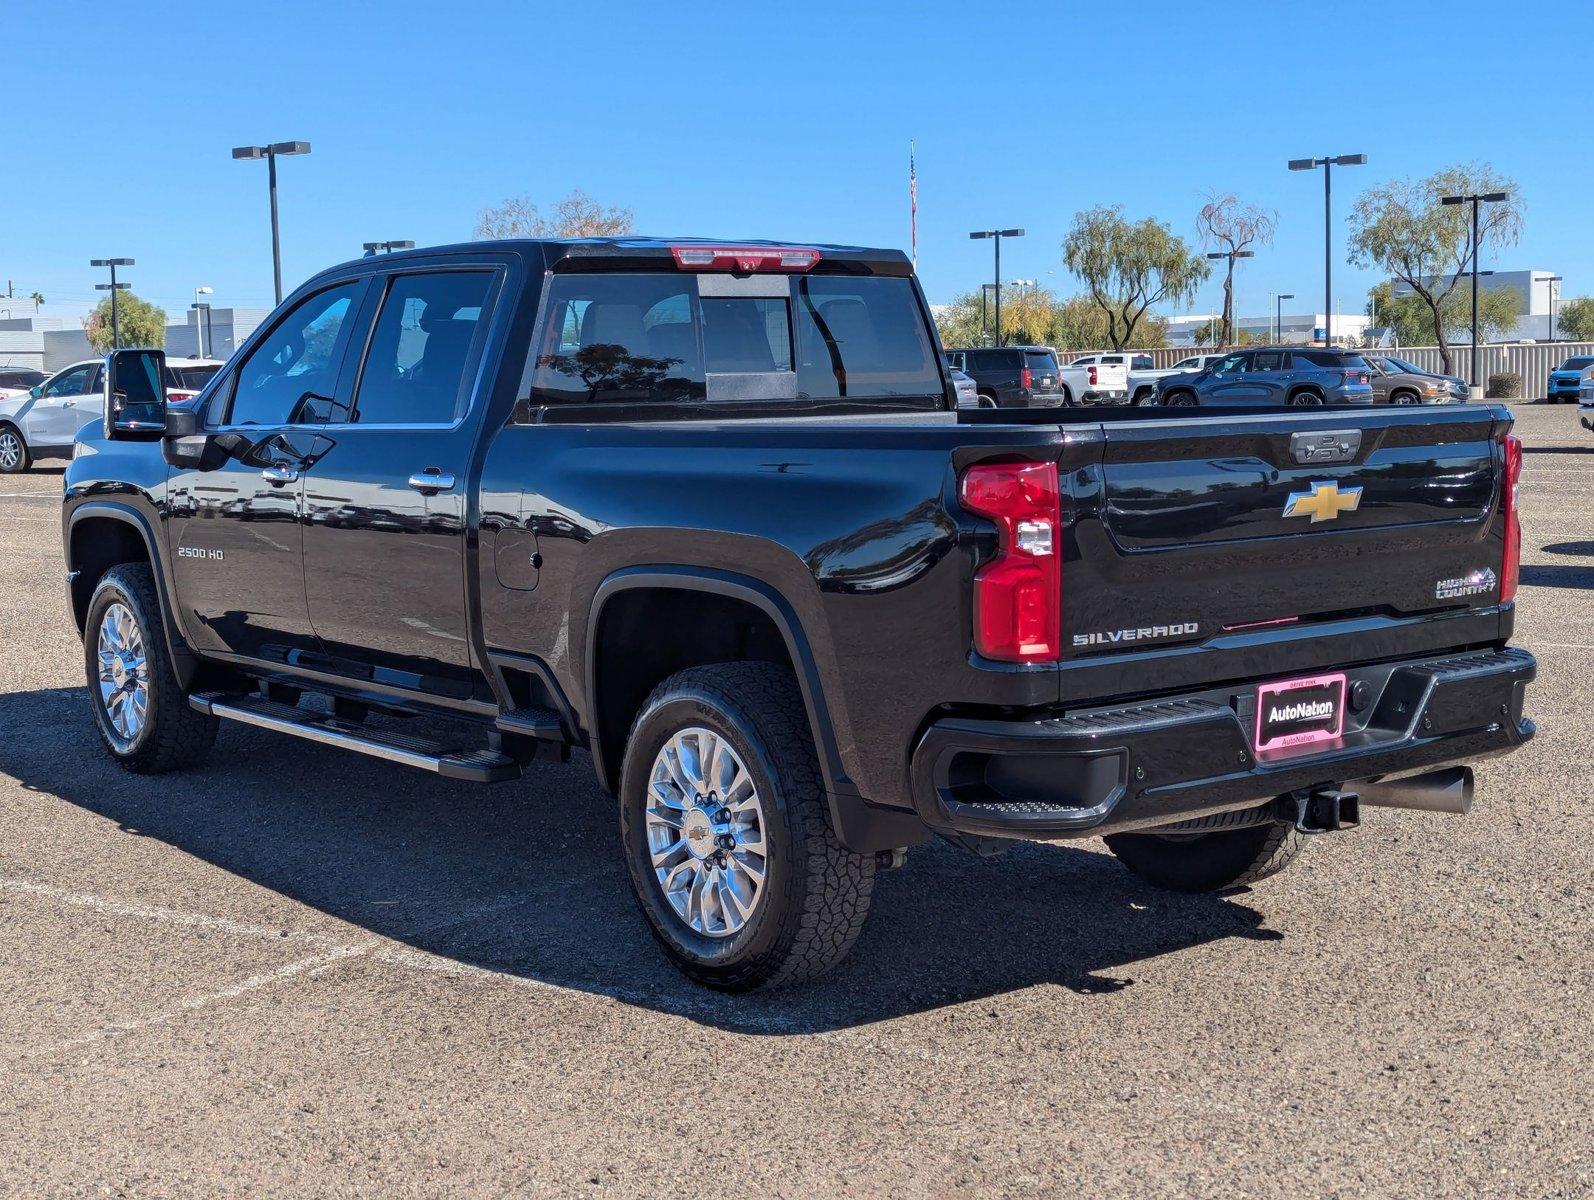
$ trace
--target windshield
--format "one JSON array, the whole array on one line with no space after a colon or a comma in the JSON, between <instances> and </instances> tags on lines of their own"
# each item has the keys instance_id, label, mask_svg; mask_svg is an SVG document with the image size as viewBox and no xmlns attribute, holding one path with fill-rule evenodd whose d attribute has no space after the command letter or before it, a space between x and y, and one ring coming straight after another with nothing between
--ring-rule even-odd
<instances>
[{"instance_id":1,"label":"windshield","mask_svg":"<svg viewBox=\"0 0 1594 1200\"><path fill-rule=\"evenodd\" d=\"M1568 358L1562 365L1561 369L1568 370L1580 370L1594 364L1594 356L1574 356Z\"/></svg>"}]
</instances>

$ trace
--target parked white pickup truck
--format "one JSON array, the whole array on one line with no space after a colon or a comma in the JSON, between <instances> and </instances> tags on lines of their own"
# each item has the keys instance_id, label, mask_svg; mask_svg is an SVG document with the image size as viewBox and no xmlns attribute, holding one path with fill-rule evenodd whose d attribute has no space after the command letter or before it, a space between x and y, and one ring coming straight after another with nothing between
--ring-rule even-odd
<instances>
[{"instance_id":1,"label":"parked white pickup truck","mask_svg":"<svg viewBox=\"0 0 1594 1200\"><path fill-rule=\"evenodd\" d=\"M1109 365L1122 364L1125 369L1130 404L1148 404L1157 393L1157 381L1172 375L1182 375L1206 369L1207 364L1223 357L1221 354L1193 354L1188 358L1182 358L1170 367L1157 367L1149 354L1112 353L1108 354L1088 354L1074 360L1073 365L1078 366L1096 363Z\"/></svg>"},{"instance_id":2,"label":"parked white pickup truck","mask_svg":"<svg viewBox=\"0 0 1594 1200\"><path fill-rule=\"evenodd\" d=\"M1078 357L1061 369L1063 379L1075 397L1085 397L1088 403L1126 403L1131 396L1131 380L1127 354L1094 354Z\"/></svg>"}]
</instances>

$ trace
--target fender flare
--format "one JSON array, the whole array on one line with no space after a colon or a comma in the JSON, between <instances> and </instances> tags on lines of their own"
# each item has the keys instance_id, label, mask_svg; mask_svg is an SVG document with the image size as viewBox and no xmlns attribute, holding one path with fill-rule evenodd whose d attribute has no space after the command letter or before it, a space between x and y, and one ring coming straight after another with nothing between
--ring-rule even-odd
<instances>
[{"instance_id":1,"label":"fender flare","mask_svg":"<svg viewBox=\"0 0 1594 1200\"><path fill-rule=\"evenodd\" d=\"M145 546L161 607L165 641L179 682L186 688L198 671L199 661L180 635L171 603L165 562L158 550L158 541L147 516L133 505L107 500L92 500L81 503L73 509L67 518L64 550L68 567L69 597L76 622L76 605L71 593L71 581L75 580L78 570L72 559L73 533L78 523L87 518L110 519L132 526L139 534Z\"/></svg>"},{"instance_id":2,"label":"fender flare","mask_svg":"<svg viewBox=\"0 0 1594 1200\"><path fill-rule=\"evenodd\" d=\"M834 829L840 841L855 852L866 853L892 849L925 840L929 834L915 814L896 809L883 809L868 804L846 773L840 757L833 723L811 646L794 607L777 589L749 576L703 567L662 564L626 567L616 571L601 581L589 604L583 663L584 719L595 770L604 789L615 795L619 779L608 779L597 715L597 639L604 606L618 594L643 587L704 592L744 601L767 615L780 633L794 667L813 736Z\"/></svg>"}]
</instances>

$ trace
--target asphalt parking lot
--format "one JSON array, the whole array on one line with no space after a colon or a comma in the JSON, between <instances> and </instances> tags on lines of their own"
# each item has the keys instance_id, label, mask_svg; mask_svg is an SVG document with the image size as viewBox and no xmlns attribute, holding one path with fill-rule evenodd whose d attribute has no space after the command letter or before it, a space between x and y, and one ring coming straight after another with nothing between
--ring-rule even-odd
<instances>
[{"instance_id":1,"label":"asphalt parking lot","mask_svg":"<svg viewBox=\"0 0 1594 1200\"><path fill-rule=\"evenodd\" d=\"M203 770L153 780L125 775L101 755L82 688L82 657L62 596L58 471L0 479L0 629L0 1191L17 1195L384 1194L691 1195L984 1194L1588 1196L1594 1189L1594 904L1594 755L1594 442L1569 407L1522 406L1524 556L1517 639L1541 660L1528 706L1541 732L1526 751L1479 768L1479 804L1466 819L1373 809L1360 831L1318 839L1284 875L1224 899L1174 897L1143 888L1096 844L1021 848L990 862L935 845L882 878L866 933L838 975L810 989L734 1000L692 987L667 966L634 910L615 844L614 819L582 756L513 785L475 788L234 725Z\"/></svg>"}]
</instances>

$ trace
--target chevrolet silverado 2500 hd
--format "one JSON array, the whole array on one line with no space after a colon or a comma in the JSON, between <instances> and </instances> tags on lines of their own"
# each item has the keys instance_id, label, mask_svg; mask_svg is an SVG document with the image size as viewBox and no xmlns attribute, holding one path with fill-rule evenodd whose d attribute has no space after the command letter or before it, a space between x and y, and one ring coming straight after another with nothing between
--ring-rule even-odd
<instances>
[{"instance_id":1,"label":"chevrolet silverado 2500 hd","mask_svg":"<svg viewBox=\"0 0 1594 1200\"><path fill-rule=\"evenodd\" d=\"M1535 661L1510 645L1519 544L1515 481L1521 457L1506 408L958 410L925 300L902 253L830 246L621 239L481 242L367 258L320 273L286 300L195 399L167 402L158 351L111 354L109 415L85 431L65 479L64 531L71 609L82 636L90 702L106 751L132 772L164 772L198 762L229 720L467 780L502 781L580 746L617 802L621 846L643 914L670 957L692 978L727 990L799 980L836 964L859 933L877 871L934 834L970 849L1101 835L1128 868L1162 887L1210 891L1273 874L1315 833L1353 826L1367 804L1465 811L1474 760L1515 749L1534 732L1522 709Z\"/></svg>"}]
</instances>

